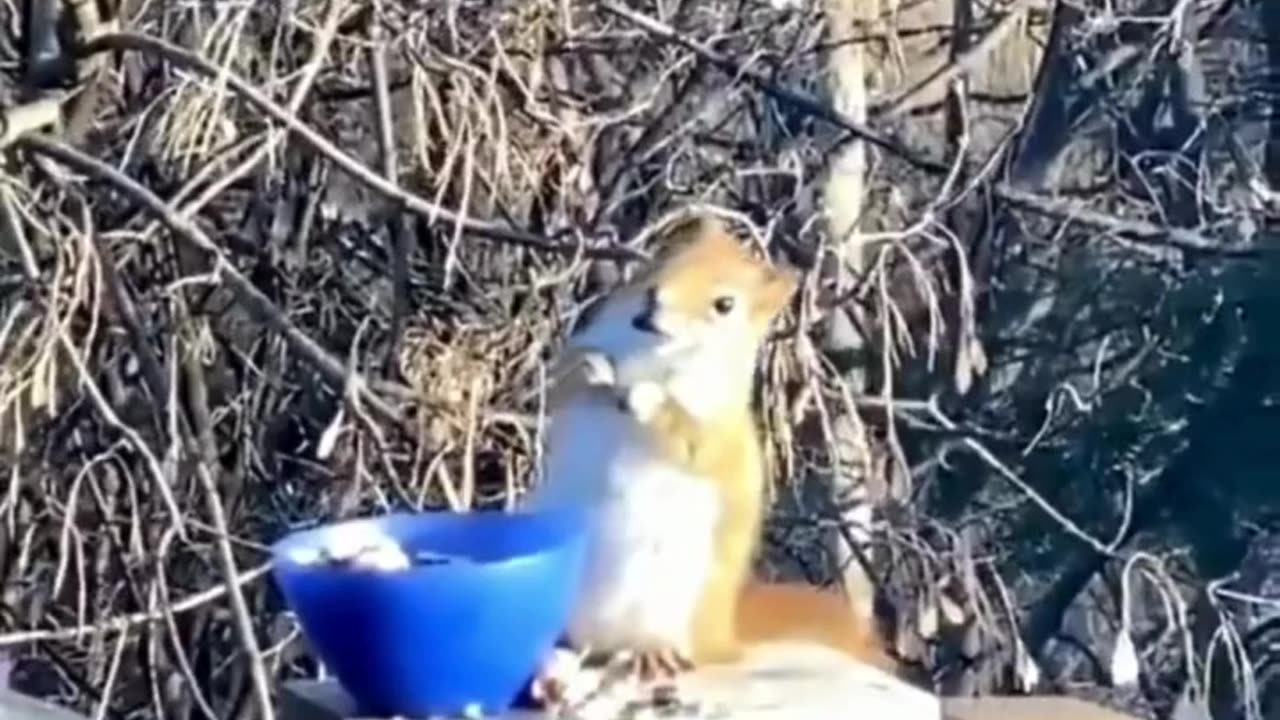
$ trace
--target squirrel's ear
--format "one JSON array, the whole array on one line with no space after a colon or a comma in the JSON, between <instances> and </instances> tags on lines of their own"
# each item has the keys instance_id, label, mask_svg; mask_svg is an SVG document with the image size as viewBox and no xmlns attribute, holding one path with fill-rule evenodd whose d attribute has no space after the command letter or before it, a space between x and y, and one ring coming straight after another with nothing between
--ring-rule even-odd
<instances>
[{"instance_id":1,"label":"squirrel's ear","mask_svg":"<svg viewBox=\"0 0 1280 720\"><path fill-rule=\"evenodd\" d=\"M727 232L723 224L717 217L707 214L696 214L677 220L668 226L657 241L657 255L667 255L680 251L699 240L709 236L726 236Z\"/></svg>"},{"instance_id":2,"label":"squirrel's ear","mask_svg":"<svg viewBox=\"0 0 1280 720\"><path fill-rule=\"evenodd\" d=\"M761 309L767 317L771 318L782 311L789 302L799 286L800 276L798 272L792 269L773 266L765 269L765 280L761 294Z\"/></svg>"}]
</instances>

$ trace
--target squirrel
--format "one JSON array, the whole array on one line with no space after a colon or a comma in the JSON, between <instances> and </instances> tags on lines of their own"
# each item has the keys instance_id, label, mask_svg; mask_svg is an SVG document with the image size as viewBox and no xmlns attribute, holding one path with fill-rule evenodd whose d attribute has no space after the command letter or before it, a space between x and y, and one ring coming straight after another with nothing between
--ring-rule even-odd
<instances>
[{"instance_id":1,"label":"squirrel","mask_svg":"<svg viewBox=\"0 0 1280 720\"><path fill-rule=\"evenodd\" d=\"M765 494L763 450L750 405L757 357L772 322L798 290L798 274L754 258L718 220L704 214L678 224L667 232L653 261L636 278L613 292L571 338L551 374L543 479L523 499L527 508L586 502L596 510L583 589L566 631L568 643L580 652L631 653L626 673L669 678L702 664L726 663L739 659L752 644L786 639L814 641L891 672L896 670L872 619L858 615L841 595L804 584L767 583L750 577L762 530ZM554 694L558 680L543 673L534 682L533 696Z\"/></svg>"}]
</instances>

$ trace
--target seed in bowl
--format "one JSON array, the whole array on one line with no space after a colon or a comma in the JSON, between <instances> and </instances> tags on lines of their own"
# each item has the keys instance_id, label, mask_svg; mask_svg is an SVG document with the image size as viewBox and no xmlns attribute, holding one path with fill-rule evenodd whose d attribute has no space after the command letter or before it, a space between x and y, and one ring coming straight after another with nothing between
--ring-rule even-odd
<instances>
[{"instance_id":1,"label":"seed in bowl","mask_svg":"<svg viewBox=\"0 0 1280 720\"><path fill-rule=\"evenodd\" d=\"M326 545L319 547L298 548L291 553L290 558L299 565L312 565L343 566L367 570L386 571L407 570L411 565L410 558L395 540L367 525L361 524L352 524L335 527Z\"/></svg>"},{"instance_id":2,"label":"seed in bowl","mask_svg":"<svg viewBox=\"0 0 1280 720\"><path fill-rule=\"evenodd\" d=\"M470 563L470 558L464 556L442 553L431 551L421 551L414 554L412 560L415 565L440 565L452 563Z\"/></svg>"}]
</instances>

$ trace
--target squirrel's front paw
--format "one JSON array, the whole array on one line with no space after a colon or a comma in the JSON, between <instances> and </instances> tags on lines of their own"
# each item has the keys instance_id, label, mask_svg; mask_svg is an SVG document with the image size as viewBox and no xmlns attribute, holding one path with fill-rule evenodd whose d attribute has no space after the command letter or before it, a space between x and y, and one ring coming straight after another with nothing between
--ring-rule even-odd
<instances>
[{"instance_id":1,"label":"squirrel's front paw","mask_svg":"<svg viewBox=\"0 0 1280 720\"><path fill-rule=\"evenodd\" d=\"M657 383L640 382L626 389L623 401L624 409L634 416L640 423L645 423L653 418L666 398L665 390Z\"/></svg>"},{"instance_id":2,"label":"squirrel's front paw","mask_svg":"<svg viewBox=\"0 0 1280 720\"><path fill-rule=\"evenodd\" d=\"M535 706L550 710L557 710L578 704L594 690L600 680L583 668L586 652L579 652L566 648L558 647L553 649L536 673L530 685L529 694Z\"/></svg>"}]
</instances>

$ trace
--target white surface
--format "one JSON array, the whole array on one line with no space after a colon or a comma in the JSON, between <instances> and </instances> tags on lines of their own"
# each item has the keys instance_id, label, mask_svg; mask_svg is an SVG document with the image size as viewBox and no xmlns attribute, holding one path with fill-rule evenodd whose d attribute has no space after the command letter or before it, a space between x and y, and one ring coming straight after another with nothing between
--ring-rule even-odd
<instances>
[{"instance_id":1,"label":"white surface","mask_svg":"<svg viewBox=\"0 0 1280 720\"><path fill-rule=\"evenodd\" d=\"M629 708L628 704L644 696L636 686L620 686L575 708L571 717L583 720L614 720L663 717L667 718L745 720L832 720L846 716L873 720L942 720L941 705L937 696L914 687L875 668L858 663L824 647L801 643L777 643L759 646L740 663L702 668L682 678L677 693L680 709L676 712L649 707ZM506 720L526 719L534 716L519 713L508 715Z\"/></svg>"},{"instance_id":2,"label":"white surface","mask_svg":"<svg viewBox=\"0 0 1280 720\"><path fill-rule=\"evenodd\" d=\"M691 693L711 704L719 704L736 718L762 718L801 717L830 718L848 714L863 718L890 718L894 720L940 720L940 704L936 696L907 684L876 668L852 661L831 649L803 644L775 644L760 647L754 655L738 665L707 669L692 678Z\"/></svg>"},{"instance_id":3,"label":"white surface","mask_svg":"<svg viewBox=\"0 0 1280 720\"><path fill-rule=\"evenodd\" d=\"M939 698L870 667L854 662L837 653L818 646L791 643L760 646L740 664L702 668L685 677L679 689L679 701L688 708L678 713L649 707L627 708L627 701L636 699L635 688L622 687L562 718L566 720L639 720L643 718L679 718L688 720L837 720L848 717L857 720L942 720ZM334 682L301 681L285 684L285 720L350 720L350 701ZM494 720L545 720L550 716L530 711L514 711Z\"/></svg>"}]
</instances>

